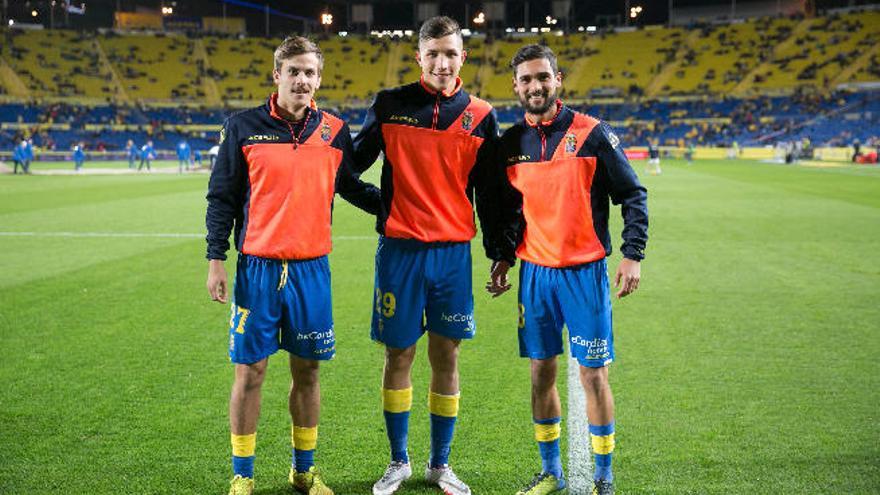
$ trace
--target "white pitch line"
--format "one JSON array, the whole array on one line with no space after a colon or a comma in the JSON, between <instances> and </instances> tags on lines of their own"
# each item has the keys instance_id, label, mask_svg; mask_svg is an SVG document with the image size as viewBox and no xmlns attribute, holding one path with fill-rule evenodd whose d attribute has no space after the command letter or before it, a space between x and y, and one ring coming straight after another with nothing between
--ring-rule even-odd
<instances>
[{"instance_id":1,"label":"white pitch line","mask_svg":"<svg viewBox=\"0 0 880 495\"><path fill-rule=\"evenodd\" d=\"M567 420L568 442L568 495L586 495L591 493L592 487L593 463L590 448L590 442L589 429L586 414L586 398L579 377L579 363L567 351L568 363L567 369L568 389Z\"/></svg>"},{"instance_id":2,"label":"white pitch line","mask_svg":"<svg viewBox=\"0 0 880 495\"><path fill-rule=\"evenodd\" d=\"M156 233L134 232L8 232L0 231L0 237L54 237L77 238L200 238L204 238L206 233ZM333 240L349 241L350 240L376 240L378 236L343 236L333 236Z\"/></svg>"},{"instance_id":3,"label":"white pitch line","mask_svg":"<svg viewBox=\"0 0 880 495\"><path fill-rule=\"evenodd\" d=\"M197 238L204 237L204 234L182 233L163 233L113 232L0 232L0 236L5 237L62 237L85 238Z\"/></svg>"}]
</instances>

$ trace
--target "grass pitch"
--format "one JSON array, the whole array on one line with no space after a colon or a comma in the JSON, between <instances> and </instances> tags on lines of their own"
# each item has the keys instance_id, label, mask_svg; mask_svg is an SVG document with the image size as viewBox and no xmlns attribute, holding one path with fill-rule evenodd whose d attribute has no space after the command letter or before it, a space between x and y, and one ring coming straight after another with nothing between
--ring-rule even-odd
<instances>
[{"instance_id":1,"label":"grass pitch","mask_svg":"<svg viewBox=\"0 0 880 495\"><path fill-rule=\"evenodd\" d=\"M651 234L639 292L614 304L617 354L611 373L617 404L618 443L614 467L619 493L711 494L746 493L875 493L880 491L880 337L880 168L808 169L746 162L700 161L692 166L665 160L663 176L642 176L650 194ZM228 308L209 301L206 293L203 228L207 175L125 175L121 176L0 176L0 388L0 440L5 456L0 468L0 491L6 493L225 494L230 476L227 400L233 372L226 356ZM338 356L322 366L323 406L317 460L337 494L366 494L388 460L379 393L383 350L368 339L374 247L372 219L338 199L334 217L334 251L331 257ZM462 351L462 408L451 460L477 494L513 494L539 467L530 418L527 362L517 357L515 293L496 300L476 292L478 335ZM257 494L285 494L290 454L286 358L281 353L270 359L257 445ZM422 347L416 366L410 449L417 473L401 495L436 493L417 481L428 451L427 361ZM488 267L475 241L475 288L482 288ZM616 246L619 242L620 221L611 226Z\"/></svg>"},{"instance_id":2,"label":"grass pitch","mask_svg":"<svg viewBox=\"0 0 880 495\"><path fill-rule=\"evenodd\" d=\"M100 170L104 171L111 170L123 172L130 169L128 160L87 160L83 163L83 173L88 173L96 170ZM53 171L74 170L74 162L69 159L57 161L43 161L33 162L30 167L31 171L37 173L49 171ZM160 170L169 169L177 169L179 165L177 160L152 160L151 164L151 168ZM133 171L136 171L141 161L137 160L134 163ZM210 161L204 159L203 163L206 167ZM141 172L146 174L146 167ZM8 165L12 166L11 161Z\"/></svg>"}]
</instances>

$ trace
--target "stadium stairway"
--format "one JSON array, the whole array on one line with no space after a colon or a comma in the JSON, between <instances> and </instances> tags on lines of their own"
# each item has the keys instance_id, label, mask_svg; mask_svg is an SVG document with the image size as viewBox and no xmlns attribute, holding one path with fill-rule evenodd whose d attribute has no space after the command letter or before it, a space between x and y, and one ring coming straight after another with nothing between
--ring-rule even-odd
<instances>
[{"instance_id":1,"label":"stadium stairway","mask_svg":"<svg viewBox=\"0 0 880 495\"><path fill-rule=\"evenodd\" d=\"M578 57L571 67L569 74L566 75L566 79L573 81L579 81L584 71L588 68L591 57L587 56L585 57ZM596 37L588 37L585 40L581 48L581 52L588 53L593 53L598 51L599 39Z\"/></svg>"},{"instance_id":2,"label":"stadium stairway","mask_svg":"<svg viewBox=\"0 0 880 495\"><path fill-rule=\"evenodd\" d=\"M92 41L93 47L97 54L100 62L106 70L108 70L111 75L112 82L117 99L125 104L130 104L131 101L114 66L110 62L98 38L96 38Z\"/></svg>"},{"instance_id":3,"label":"stadium stairway","mask_svg":"<svg viewBox=\"0 0 880 495\"><path fill-rule=\"evenodd\" d=\"M28 88L4 59L0 56L0 82L7 90L12 97L30 98L31 94Z\"/></svg>"},{"instance_id":4,"label":"stadium stairway","mask_svg":"<svg viewBox=\"0 0 880 495\"><path fill-rule=\"evenodd\" d=\"M392 88L399 85L398 82L398 73L401 69L404 58L406 54L405 49L409 47L409 44L404 41L399 41L390 45L389 56L384 79L384 88Z\"/></svg>"},{"instance_id":5,"label":"stadium stairway","mask_svg":"<svg viewBox=\"0 0 880 495\"><path fill-rule=\"evenodd\" d=\"M880 44L874 44L870 49L866 51L852 64L839 73L831 82L831 88L835 88L839 84L849 82L858 71L867 66L875 55L880 54Z\"/></svg>"},{"instance_id":6,"label":"stadium stairway","mask_svg":"<svg viewBox=\"0 0 880 495\"><path fill-rule=\"evenodd\" d=\"M205 100L208 105L216 107L222 106L222 102L218 88L213 78L206 77L207 71L211 68L209 58L203 40L201 38L194 40L193 56L194 60L201 61L203 65L202 74L200 74L205 95Z\"/></svg>"},{"instance_id":7,"label":"stadium stairway","mask_svg":"<svg viewBox=\"0 0 880 495\"><path fill-rule=\"evenodd\" d=\"M796 42L798 38L807 32L811 24L809 19L802 19L795 27L788 38L774 48L771 58L763 62L752 68L731 91L731 94L742 97L747 96L752 91L756 75L768 72L772 70L773 66L772 62L777 59L780 55L790 49Z\"/></svg>"},{"instance_id":8,"label":"stadium stairway","mask_svg":"<svg viewBox=\"0 0 880 495\"><path fill-rule=\"evenodd\" d=\"M495 43L483 45L483 62L478 69L476 78L480 85L478 93L480 95L484 94L486 84L492 76L494 67L494 63L490 62L496 60L498 53Z\"/></svg>"},{"instance_id":9,"label":"stadium stairway","mask_svg":"<svg viewBox=\"0 0 880 495\"><path fill-rule=\"evenodd\" d=\"M680 46L676 53L674 60L664 66L661 70L648 84L645 93L648 98L655 98L662 92L669 81L676 72L680 68L688 49L695 46L696 41L700 36L700 31L694 29L685 40L685 43Z\"/></svg>"}]
</instances>

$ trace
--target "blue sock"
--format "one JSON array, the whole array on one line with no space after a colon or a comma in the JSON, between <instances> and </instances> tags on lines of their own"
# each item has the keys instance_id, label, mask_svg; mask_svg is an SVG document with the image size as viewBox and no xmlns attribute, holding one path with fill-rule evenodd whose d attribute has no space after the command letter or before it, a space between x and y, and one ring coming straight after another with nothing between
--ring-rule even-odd
<instances>
[{"instance_id":1,"label":"blue sock","mask_svg":"<svg viewBox=\"0 0 880 495\"><path fill-rule=\"evenodd\" d=\"M232 456L232 466L234 475L239 475L248 478L253 478L255 456L244 457Z\"/></svg>"},{"instance_id":2,"label":"blue sock","mask_svg":"<svg viewBox=\"0 0 880 495\"><path fill-rule=\"evenodd\" d=\"M595 467L594 479L602 479L608 481L613 481L612 462L612 454L615 444L614 421L606 425L589 425L594 455Z\"/></svg>"},{"instance_id":3,"label":"blue sock","mask_svg":"<svg viewBox=\"0 0 880 495\"><path fill-rule=\"evenodd\" d=\"M611 464L612 464L612 454L597 454L594 456L595 462L595 468L594 479L603 479L609 481L613 481L613 476Z\"/></svg>"},{"instance_id":4,"label":"blue sock","mask_svg":"<svg viewBox=\"0 0 880 495\"><path fill-rule=\"evenodd\" d=\"M387 434L390 444L392 461L409 463L407 448L408 438L408 425L410 413L409 411L394 413L388 411L384 411Z\"/></svg>"},{"instance_id":5,"label":"blue sock","mask_svg":"<svg viewBox=\"0 0 880 495\"><path fill-rule=\"evenodd\" d=\"M430 467L438 467L447 465L457 417L454 416L450 417L431 414L431 446Z\"/></svg>"},{"instance_id":6,"label":"blue sock","mask_svg":"<svg viewBox=\"0 0 880 495\"><path fill-rule=\"evenodd\" d=\"M293 466L298 473L303 473L308 472L310 468L314 465L314 458L315 450L303 450L292 448L293 460Z\"/></svg>"},{"instance_id":7,"label":"blue sock","mask_svg":"<svg viewBox=\"0 0 880 495\"><path fill-rule=\"evenodd\" d=\"M560 417L545 419L535 419L535 432L540 454L542 461L542 471L561 479L563 474L559 444L560 428Z\"/></svg>"}]
</instances>

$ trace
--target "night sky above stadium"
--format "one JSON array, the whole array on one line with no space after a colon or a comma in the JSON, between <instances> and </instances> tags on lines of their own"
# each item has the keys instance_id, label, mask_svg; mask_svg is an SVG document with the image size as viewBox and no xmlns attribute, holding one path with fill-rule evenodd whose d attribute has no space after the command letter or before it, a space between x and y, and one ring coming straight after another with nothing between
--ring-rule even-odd
<instances>
[{"instance_id":1,"label":"night sky above stadium","mask_svg":"<svg viewBox=\"0 0 880 495\"><path fill-rule=\"evenodd\" d=\"M270 17L271 32L275 35L303 30L303 19L313 24L311 30L321 29L317 22L321 14L329 10L334 16L332 31L352 29L348 22L349 5L367 3L375 4L373 29L414 29L417 24L413 2L402 0L355 0L351 1L299 0L294 2L278 0L228 0L225 11L228 16L246 18L249 33L257 35L264 33L265 15L261 10L232 4L247 3L265 5L286 15ZM84 1L87 7L85 15L68 15L70 28L92 29L113 26L113 11L159 10L162 5L173 5L176 16L185 17L222 16L224 2L217 0L74 0L74 5ZM584 25L621 25L625 20L626 0L573 0L569 27ZM552 2L535 0L510 0L505 2L507 10L507 20L497 26L501 28L522 26L526 21L526 4L528 4L528 24L532 27L544 25L544 18L551 14ZM18 22L35 22L49 26L49 0L33 0L22 2L9 2L5 17L14 19ZM643 10L637 19L631 20L632 25L662 24L668 21L669 0L629 0L629 6L642 6ZM474 16L482 8L482 2L448 1L438 0L439 13L452 16L461 22ZM818 9L869 3L873 0L814 0ZM711 4L727 5L731 0L674 0L674 6L691 6ZM55 26L60 28L63 17L60 6L55 6ZM39 14L33 18L31 11L35 11ZM739 5L749 2L738 0Z\"/></svg>"}]
</instances>

